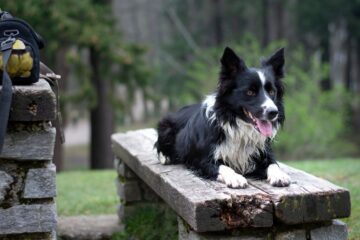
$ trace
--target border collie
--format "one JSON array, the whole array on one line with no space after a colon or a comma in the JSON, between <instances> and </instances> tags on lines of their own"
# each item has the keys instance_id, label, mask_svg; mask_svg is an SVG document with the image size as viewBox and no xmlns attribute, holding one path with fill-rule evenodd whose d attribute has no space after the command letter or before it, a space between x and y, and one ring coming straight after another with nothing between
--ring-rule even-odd
<instances>
[{"instance_id":1,"label":"border collie","mask_svg":"<svg viewBox=\"0 0 360 240\"><path fill-rule=\"evenodd\" d=\"M221 70L217 90L201 103L184 107L177 112L164 117L158 124L158 139L155 144L161 164L184 164L202 177L219 181L232 188L245 188L248 184L245 177L260 179L266 179L271 185L280 187L290 185L290 177L280 169L276 162L270 144L285 119L283 100L284 87L281 79L284 77L284 49L279 49L270 57L262 61L260 69L247 67L244 61L236 55L234 51L227 47L224 51L221 61Z\"/></svg>"}]
</instances>

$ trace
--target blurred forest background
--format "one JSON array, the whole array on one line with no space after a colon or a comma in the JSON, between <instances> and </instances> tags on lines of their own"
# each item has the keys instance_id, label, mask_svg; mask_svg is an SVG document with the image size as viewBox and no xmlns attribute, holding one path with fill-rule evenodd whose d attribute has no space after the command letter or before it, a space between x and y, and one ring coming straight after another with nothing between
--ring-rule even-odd
<instances>
[{"instance_id":1,"label":"blurred forest background","mask_svg":"<svg viewBox=\"0 0 360 240\"><path fill-rule=\"evenodd\" d=\"M111 168L113 164L110 135L115 131L147 126L154 127L161 116L184 105L199 101L216 87L219 69L219 59L225 46L231 46L251 66L259 65L259 57L266 56L281 46L286 46L286 108L287 120L283 130L277 138L275 145L278 158L289 160L317 158L350 157L360 156L360 0L243 0L83 0L79 1L65 0L0 0L0 8L28 21L46 40L47 46L42 52L42 60L63 77L60 82L63 117L67 135L64 158L64 146L57 144L56 164L59 170L68 169L80 162L78 167Z\"/></svg>"}]
</instances>

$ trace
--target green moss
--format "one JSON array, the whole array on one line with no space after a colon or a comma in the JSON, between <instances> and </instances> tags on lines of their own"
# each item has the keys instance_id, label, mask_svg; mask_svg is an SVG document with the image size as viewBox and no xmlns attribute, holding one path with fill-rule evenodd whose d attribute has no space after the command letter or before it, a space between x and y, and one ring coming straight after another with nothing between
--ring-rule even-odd
<instances>
[{"instance_id":1,"label":"green moss","mask_svg":"<svg viewBox=\"0 0 360 240\"><path fill-rule=\"evenodd\" d=\"M300 205L299 201L296 197L295 200L293 202L293 207L294 209L298 209Z\"/></svg>"}]
</instances>

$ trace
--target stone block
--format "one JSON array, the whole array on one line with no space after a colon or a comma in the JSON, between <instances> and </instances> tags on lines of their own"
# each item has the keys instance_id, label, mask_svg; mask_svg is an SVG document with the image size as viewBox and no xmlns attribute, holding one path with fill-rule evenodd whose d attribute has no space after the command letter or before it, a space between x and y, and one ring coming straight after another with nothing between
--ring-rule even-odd
<instances>
[{"instance_id":1,"label":"stone block","mask_svg":"<svg viewBox=\"0 0 360 240\"><path fill-rule=\"evenodd\" d=\"M116 183L118 187L118 194L121 200L122 200L125 202L130 202L139 201L142 199L139 184L137 181L128 181L124 182L116 181Z\"/></svg>"},{"instance_id":2,"label":"stone block","mask_svg":"<svg viewBox=\"0 0 360 240\"><path fill-rule=\"evenodd\" d=\"M41 121L54 120L56 116L56 99L55 95L47 81L40 79L38 82L30 85L15 86L13 89L13 95L10 112L9 121ZM0 84L0 94L2 90L2 86Z\"/></svg>"},{"instance_id":3,"label":"stone block","mask_svg":"<svg viewBox=\"0 0 360 240\"><path fill-rule=\"evenodd\" d=\"M141 180L139 180L140 189L142 194L142 198L144 201L153 202L162 202L161 198L145 183Z\"/></svg>"},{"instance_id":4,"label":"stone block","mask_svg":"<svg viewBox=\"0 0 360 240\"><path fill-rule=\"evenodd\" d=\"M121 160L115 157L114 160L114 167L117 171L120 164L121 164Z\"/></svg>"},{"instance_id":5,"label":"stone block","mask_svg":"<svg viewBox=\"0 0 360 240\"><path fill-rule=\"evenodd\" d=\"M311 230L310 234L311 236L311 240L346 240L348 235L347 227L345 223L341 221L337 220L333 220L331 225L321 227Z\"/></svg>"},{"instance_id":6,"label":"stone block","mask_svg":"<svg viewBox=\"0 0 360 240\"><path fill-rule=\"evenodd\" d=\"M48 198L52 198L56 196L56 168L54 164L49 164L47 168L29 169L25 179L25 186L23 194L23 199L35 199Z\"/></svg>"},{"instance_id":7,"label":"stone block","mask_svg":"<svg viewBox=\"0 0 360 240\"><path fill-rule=\"evenodd\" d=\"M56 209L55 204L35 204L31 205L18 205L5 209L0 209L0 235L11 234L34 233L43 233L47 232L49 233L53 232L56 228Z\"/></svg>"},{"instance_id":8,"label":"stone block","mask_svg":"<svg viewBox=\"0 0 360 240\"><path fill-rule=\"evenodd\" d=\"M0 154L0 158L9 159L20 160L46 160L51 161L53 158L56 132L55 128L51 128L38 131L19 131L9 132L5 137L5 139L2 153Z\"/></svg>"},{"instance_id":9,"label":"stone block","mask_svg":"<svg viewBox=\"0 0 360 240\"><path fill-rule=\"evenodd\" d=\"M138 179L138 178L134 172L127 166L122 162L118 165L118 166L117 170L119 175L126 178L127 179Z\"/></svg>"},{"instance_id":10,"label":"stone block","mask_svg":"<svg viewBox=\"0 0 360 240\"><path fill-rule=\"evenodd\" d=\"M11 182L12 184L14 180L12 176L11 176L5 172L4 171L0 171L0 204L1 204L5 197L8 190L9 190Z\"/></svg>"}]
</instances>

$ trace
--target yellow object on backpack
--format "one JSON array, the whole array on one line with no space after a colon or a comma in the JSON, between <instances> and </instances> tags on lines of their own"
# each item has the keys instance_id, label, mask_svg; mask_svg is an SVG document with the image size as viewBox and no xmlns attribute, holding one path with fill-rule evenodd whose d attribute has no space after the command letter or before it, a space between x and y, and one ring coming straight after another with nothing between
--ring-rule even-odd
<instances>
[{"instance_id":1,"label":"yellow object on backpack","mask_svg":"<svg viewBox=\"0 0 360 240\"><path fill-rule=\"evenodd\" d=\"M18 40L17 38L12 47L12 52L8 62L7 67L6 69L10 77L28 77L31 75L31 71L33 67L33 58L23 42L19 39ZM0 70L3 71L3 59L1 51L0 54Z\"/></svg>"}]
</instances>

